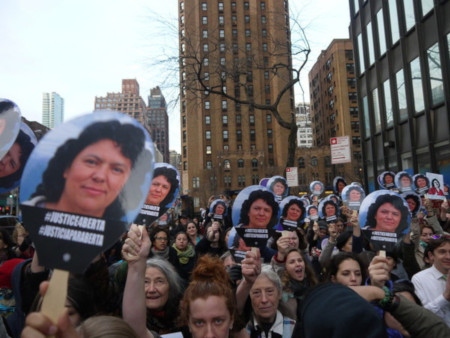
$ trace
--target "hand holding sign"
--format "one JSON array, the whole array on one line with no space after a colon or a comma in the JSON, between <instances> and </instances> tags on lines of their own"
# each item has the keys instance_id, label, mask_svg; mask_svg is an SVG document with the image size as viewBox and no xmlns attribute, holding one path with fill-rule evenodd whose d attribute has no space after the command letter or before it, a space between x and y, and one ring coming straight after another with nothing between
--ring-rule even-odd
<instances>
[{"instance_id":1,"label":"hand holding sign","mask_svg":"<svg viewBox=\"0 0 450 338\"><path fill-rule=\"evenodd\" d=\"M21 197L24 223L36 247L42 265L55 269L46 298L56 295L64 308L68 271L81 273L98 254L112 246L135 218L143 202L149 188L153 165L153 146L149 135L138 122L121 113L107 111L83 116L59 126L46 135L38 145L28 161L21 184ZM56 312L61 311L61 307L50 305ZM55 285L56 277L61 279Z\"/></svg>"}]
</instances>

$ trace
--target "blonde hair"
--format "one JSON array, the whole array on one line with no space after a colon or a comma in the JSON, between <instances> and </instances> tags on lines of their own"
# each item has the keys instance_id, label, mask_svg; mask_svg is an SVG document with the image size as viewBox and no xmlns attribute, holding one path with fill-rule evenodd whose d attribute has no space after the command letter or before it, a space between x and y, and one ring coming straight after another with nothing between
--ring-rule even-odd
<instances>
[{"instance_id":1,"label":"blonde hair","mask_svg":"<svg viewBox=\"0 0 450 338\"><path fill-rule=\"evenodd\" d=\"M79 326L77 330L83 337L90 338L139 338L138 336L128 323L121 318L112 316L100 315L102 316L94 316L87 319Z\"/></svg>"}]
</instances>

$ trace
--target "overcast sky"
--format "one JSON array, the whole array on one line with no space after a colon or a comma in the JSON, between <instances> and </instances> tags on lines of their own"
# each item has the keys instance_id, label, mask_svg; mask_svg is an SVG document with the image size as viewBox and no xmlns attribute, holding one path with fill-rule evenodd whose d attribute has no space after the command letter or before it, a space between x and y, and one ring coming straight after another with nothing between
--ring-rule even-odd
<instances>
[{"instance_id":1,"label":"overcast sky","mask_svg":"<svg viewBox=\"0 0 450 338\"><path fill-rule=\"evenodd\" d=\"M121 92L121 79L134 78L139 82L141 95L145 101L150 89L159 86L163 88L163 93L168 101L174 100L178 92L177 88L171 88L162 82L166 78L172 78L171 84L178 82L177 73L163 72L154 63L168 55L174 55L178 46L176 32L169 26L176 27L178 0L0 0L0 34L2 42L0 57L0 97L7 98L17 103L27 120L42 122L42 93L55 91L65 99L65 120L94 110L94 96L104 96L109 92ZM348 0L291 0L291 6L300 17L301 24L305 29L312 50L307 68L302 75L306 101L308 101L308 72L316 60L321 50L326 48L334 38L348 38L349 15ZM178 106L171 106L169 111L170 135L170 149L180 151L179 113ZM299 87L295 87L297 104L302 98Z\"/></svg>"}]
</instances>

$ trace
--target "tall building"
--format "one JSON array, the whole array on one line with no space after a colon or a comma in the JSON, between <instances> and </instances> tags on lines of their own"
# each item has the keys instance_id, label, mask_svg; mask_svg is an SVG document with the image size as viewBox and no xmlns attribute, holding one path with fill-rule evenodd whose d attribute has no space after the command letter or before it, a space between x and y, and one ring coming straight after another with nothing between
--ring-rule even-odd
<instances>
[{"instance_id":1,"label":"tall building","mask_svg":"<svg viewBox=\"0 0 450 338\"><path fill-rule=\"evenodd\" d=\"M313 134L311 117L310 112L310 104L298 104L296 107L296 118L298 130L297 131L297 144L299 148L311 148L313 145Z\"/></svg>"},{"instance_id":2,"label":"tall building","mask_svg":"<svg viewBox=\"0 0 450 338\"><path fill-rule=\"evenodd\" d=\"M104 97L95 97L95 110L108 109L119 111L124 113L134 118L144 125L145 120L144 119L147 109L145 102L140 95L139 83L134 79L124 79L122 82L122 93L109 93Z\"/></svg>"},{"instance_id":3,"label":"tall building","mask_svg":"<svg viewBox=\"0 0 450 338\"><path fill-rule=\"evenodd\" d=\"M148 97L148 107L146 115L146 123L150 130L152 139L163 156L163 162L169 163L170 159L169 148L169 130L167 108L165 99L159 87L155 87L150 90L150 94Z\"/></svg>"},{"instance_id":4,"label":"tall building","mask_svg":"<svg viewBox=\"0 0 450 338\"><path fill-rule=\"evenodd\" d=\"M259 183L261 178L284 174L287 159L288 139L289 130L281 128L272 112L258 109L258 105L271 104L293 74L281 66L291 64L288 0L215 1L179 0L181 109L182 169L183 193L193 197L196 211L205 206L210 196L225 193L232 195L247 186ZM278 107L282 118L289 122L294 114L293 93L291 89L285 92ZM223 95L213 94L220 91Z\"/></svg>"},{"instance_id":5,"label":"tall building","mask_svg":"<svg viewBox=\"0 0 450 338\"><path fill-rule=\"evenodd\" d=\"M323 162L324 166L317 177L331 190L334 177L341 176L350 182L362 180L362 165L361 144L355 74L354 67L353 46L350 39L334 39L327 48L321 52L316 62L309 73L311 115L315 147L324 147L328 149L324 157L318 157L313 163ZM332 164L330 148L330 137L348 136L350 141L351 155L351 163ZM323 150L319 151L324 154Z\"/></svg>"},{"instance_id":6,"label":"tall building","mask_svg":"<svg viewBox=\"0 0 450 338\"><path fill-rule=\"evenodd\" d=\"M47 92L43 94L42 107L42 121L43 125L49 128L53 128L57 126L63 122L64 118L64 99L58 94L54 92Z\"/></svg>"},{"instance_id":7,"label":"tall building","mask_svg":"<svg viewBox=\"0 0 450 338\"><path fill-rule=\"evenodd\" d=\"M361 120L362 146L366 183L372 191L378 188L376 177L383 171L390 170L397 172L403 170L413 173L435 172L443 174L446 182L450 182L450 106L450 65L449 61L450 41L450 1L376 0L350 0L351 33L355 48L357 86Z\"/></svg>"}]
</instances>

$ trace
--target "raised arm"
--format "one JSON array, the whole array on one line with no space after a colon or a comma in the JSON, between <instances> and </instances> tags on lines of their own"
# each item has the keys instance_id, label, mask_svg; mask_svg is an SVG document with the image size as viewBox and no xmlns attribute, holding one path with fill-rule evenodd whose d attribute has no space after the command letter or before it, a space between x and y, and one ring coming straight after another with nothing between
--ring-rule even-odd
<instances>
[{"instance_id":1,"label":"raised arm","mask_svg":"<svg viewBox=\"0 0 450 338\"><path fill-rule=\"evenodd\" d=\"M127 238L122 248L122 256L128 263L128 269L122 305L123 319L132 327L139 337L153 338L152 333L146 328L146 320L145 287L145 282L146 260L151 247L151 243L146 229L133 224L130 228Z\"/></svg>"}]
</instances>

